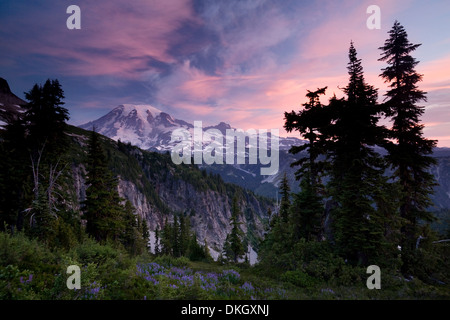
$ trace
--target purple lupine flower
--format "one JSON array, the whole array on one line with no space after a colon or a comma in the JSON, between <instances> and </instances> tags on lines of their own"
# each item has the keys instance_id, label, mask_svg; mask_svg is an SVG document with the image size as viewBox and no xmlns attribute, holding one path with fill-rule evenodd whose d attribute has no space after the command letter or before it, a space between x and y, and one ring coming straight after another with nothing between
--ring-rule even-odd
<instances>
[{"instance_id":1,"label":"purple lupine flower","mask_svg":"<svg viewBox=\"0 0 450 320\"><path fill-rule=\"evenodd\" d=\"M254 288L251 283L247 282L245 282L241 287L244 291L249 292L253 292L254 290Z\"/></svg>"}]
</instances>

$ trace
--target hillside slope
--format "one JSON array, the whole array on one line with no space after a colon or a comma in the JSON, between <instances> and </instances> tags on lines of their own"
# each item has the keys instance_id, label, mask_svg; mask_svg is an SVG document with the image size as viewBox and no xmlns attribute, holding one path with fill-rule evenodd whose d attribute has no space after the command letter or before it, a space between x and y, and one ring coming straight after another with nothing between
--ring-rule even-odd
<instances>
[{"instance_id":1,"label":"hillside slope","mask_svg":"<svg viewBox=\"0 0 450 320\"><path fill-rule=\"evenodd\" d=\"M110 168L119 177L119 194L124 198L130 200L136 209L136 213L145 218L151 231L162 227L166 218L170 222L176 214L188 215L193 229L202 244L206 240L213 256L217 256L221 251L227 234L231 228L229 221L231 216L231 202L234 195L239 194L239 206L241 210L241 228L252 247L257 247L257 239L262 237L264 232L264 220L267 216L268 208L273 205L272 201L256 195L252 192L232 184L224 183L219 175L212 175L194 165L174 165L169 155L142 150L132 145L114 141L106 137L102 137L103 146L106 152ZM90 132L70 125L68 134L72 140L70 151L73 162L71 170L74 182L74 191L80 203L85 197L86 186L85 179L85 166L86 146Z\"/></svg>"}]
</instances>

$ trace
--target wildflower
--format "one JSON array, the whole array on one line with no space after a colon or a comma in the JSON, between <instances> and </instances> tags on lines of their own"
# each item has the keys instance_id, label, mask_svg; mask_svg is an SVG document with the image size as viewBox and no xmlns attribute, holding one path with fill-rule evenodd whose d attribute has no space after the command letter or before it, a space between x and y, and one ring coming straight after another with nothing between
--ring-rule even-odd
<instances>
[{"instance_id":1,"label":"wildflower","mask_svg":"<svg viewBox=\"0 0 450 320\"><path fill-rule=\"evenodd\" d=\"M254 290L254 288L251 283L247 282L245 282L241 287L244 291L249 292L253 292Z\"/></svg>"},{"instance_id":2,"label":"wildflower","mask_svg":"<svg viewBox=\"0 0 450 320\"><path fill-rule=\"evenodd\" d=\"M324 292L334 294L336 293L331 289L327 288L323 289L321 289L321 292L324 293Z\"/></svg>"}]
</instances>

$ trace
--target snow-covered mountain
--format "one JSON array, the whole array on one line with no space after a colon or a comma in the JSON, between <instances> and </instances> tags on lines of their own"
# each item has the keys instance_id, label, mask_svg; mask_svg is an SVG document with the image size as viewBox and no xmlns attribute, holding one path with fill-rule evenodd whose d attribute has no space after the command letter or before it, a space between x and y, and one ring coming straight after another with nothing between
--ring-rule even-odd
<instances>
[{"instance_id":1,"label":"snow-covered mountain","mask_svg":"<svg viewBox=\"0 0 450 320\"><path fill-rule=\"evenodd\" d=\"M171 134L175 129L180 128L191 129L192 125L182 120L174 119L168 114L156 108L149 105L140 105L124 104L117 107L104 116L98 119L80 126L81 128L89 130L94 129L99 133L115 140L120 140L123 142L129 142L145 150L152 149L161 151L169 149L171 138Z\"/></svg>"},{"instance_id":2,"label":"snow-covered mountain","mask_svg":"<svg viewBox=\"0 0 450 320\"><path fill-rule=\"evenodd\" d=\"M193 138L194 125L185 121L174 118L170 115L150 105L142 105L124 104L117 107L105 115L98 119L79 126L84 129L91 130L94 128L99 133L115 140L119 140L123 142L128 142L141 148L146 150L169 151L177 143L171 142L171 136L173 131L180 128L185 129L190 132ZM280 150L289 150L293 144L303 144L302 140L292 137L287 138L279 137L279 146ZM232 129L231 125L221 121L218 125L203 127L203 131L210 129L216 129L220 131L225 138L227 129ZM268 138L270 144L271 137L269 129Z\"/></svg>"},{"instance_id":3,"label":"snow-covered mountain","mask_svg":"<svg viewBox=\"0 0 450 320\"><path fill-rule=\"evenodd\" d=\"M178 129L188 130L192 138L194 137L194 124L174 118L170 115L150 105L139 105L125 104L119 106L100 118L80 126L82 129L90 130L94 129L101 134L125 143L129 142L143 149L162 152L169 151L180 142L176 140L171 142L172 132ZM296 159L288 152L292 145L304 144L303 140L293 137L278 137L279 155L279 173L268 176L261 175L261 167L268 167L260 164L249 164L248 157L250 141L259 141L257 136L255 140L247 139L245 143L246 147L244 156L247 164L237 164L236 160L234 164L222 165L209 165L203 164L199 166L210 172L221 175L225 182L232 182L255 191L260 194L272 197L276 196L278 183L286 170L293 180L295 170L290 167L290 163ZM215 129L221 132L224 138L226 137L227 129L237 129L224 122L212 126L203 126L203 133L210 129ZM271 146L271 130L267 129L267 146ZM240 152L236 142L234 152L235 158ZM204 139L202 143L203 148L212 141ZM224 146L225 153L227 150L225 144ZM257 129L256 135L260 134Z\"/></svg>"}]
</instances>

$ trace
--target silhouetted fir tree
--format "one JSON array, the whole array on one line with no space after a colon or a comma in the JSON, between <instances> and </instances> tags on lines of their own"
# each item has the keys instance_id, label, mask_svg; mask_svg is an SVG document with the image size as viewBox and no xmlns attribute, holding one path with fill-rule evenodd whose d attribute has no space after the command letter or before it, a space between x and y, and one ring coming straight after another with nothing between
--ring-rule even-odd
<instances>
[{"instance_id":1,"label":"silhouetted fir tree","mask_svg":"<svg viewBox=\"0 0 450 320\"><path fill-rule=\"evenodd\" d=\"M328 153L332 163L331 174L329 185L330 194L338 205L334 210L336 237L338 248L342 255L354 262L365 263L376 255L377 246L381 244L383 231L377 223L379 214L374 205L373 195L375 190L382 188L384 167L382 159L372 148L384 142L385 129L377 124L380 111L376 101L377 97L377 90L365 82L361 62L357 57L355 49L352 42L349 51L349 62L348 66L349 84L344 89L348 99L341 99L331 98L328 108L335 109L331 112L334 116L333 123L329 128L328 133L332 143L328 144Z\"/></svg>"},{"instance_id":2,"label":"silhouetted fir tree","mask_svg":"<svg viewBox=\"0 0 450 320\"><path fill-rule=\"evenodd\" d=\"M320 185L320 178L324 165L323 161L318 161L317 158L324 153L324 138L323 131L330 122L330 116L326 113L327 109L321 104L319 99L320 95L324 95L327 87L323 87L313 92L309 91L305 96L309 98L309 102L303 104L304 109L298 112L292 111L289 113L285 111L285 122L284 127L287 132L298 131L308 142L300 146L292 146L289 153L297 154L304 150L308 150L308 157L302 157L298 160L292 163L291 167L297 166L301 167L296 172L296 177L299 181L307 172L312 185L315 187Z\"/></svg>"},{"instance_id":3,"label":"silhouetted fir tree","mask_svg":"<svg viewBox=\"0 0 450 320\"><path fill-rule=\"evenodd\" d=\"M418 234L419 220L431 221L432 215L426 210L431 204L430 196L436 183L435 179L428 169L437 161L430 156L436 144L436 140L428 140L423 137L423 124L420 124L420 118L424 112L424 107L416 104L421 101L426 101L426 93L417 87L417 83L422 80L422 75L417 73L415 68L419 62L410 55L421 45L410 43L405 28L396 20L388 37L381 49L383 54L379 61L385 61L388 65L380 76L388 83L390 88L385 95L387 100L384 104L384 113L392 119L392 127L388 135L394 142L385 145L388 152L387 159L394 169L393 179L399 183L401 189L400 204L400 216L404 222L401 229L402 233L402 273L407 274L412 272L415 257L415 245Z\"/></svg>"},{"instance_id":4,"label":"silhouetted fir tree","mask_svg":"<svg viewBox=\"0 0 450 320\"><path fill-rule=\"evenodd\" d=\"M303 237L308 240L319 237L320 232L321 216L323 213L323 206L321 202L325 191L321 181L326 168L325 161L319 161L318 157L326 152L327 137L326 133L331 121L330 109L326 106L322 105L319 99L320 95L324 95L327 87L319 88L315 91L308 91L306 95L309 101L303 104L304 109L297 113L293 111L290 113L285 112L285 129L289 132L294 131L298 131L308 142L300 146L292 146L289 152L296 154L302 151L307 150L309 156L303 157L291 164L292 167L297 166L301 166L296 172L296 179L301 181L301 189L300 193L295 195L290 218L292 237L297 240Z\"/></svg>"},{"instance_id":5,"label":"silhouetted fir tree","mask_svg":"<svg viewBox=\"0 0 450 320\"><path fill-rule=\"evenodd\" d=\"M86 191L86 199L84 202L84 216L86 220L86 232L100 242L108 239L117 240L125 228L123 218L123 208L117 188L118 184L117 179L113 177L111 172L108 168L106 158L100 140L100 135L93 130L90 137L88 145L88 152L87 175L86 183L88 187Z\"/></svg>"},{"instance_id":6,"label":"silhouetted fir tree","mask_svg":"<svg viewBox=\"0 0 450 320\"><path fill-rule=\"evenodd\" d=\"M25 97L29 102L24 106L25 110L24 119L29 133L28 138L31 150L40 150L45 143L46 152L51 156L61 153L67 145L67 139L64 131L66 128L66 122L69 118L69 114L67 109L63 107L64 93L58 79L52 80L48 79L43 86L35 84L31 90L25 93Z\"/></svg>"},{"instance_id":7,"label":"silhouetted fir tree","mask_svg":"<svg viewBox=\"0 0 450 320\"><path fill-rule=\"evenodd\" d=\"M57 206L53 192L56 165L59 161L65 146L66 136L64 132L66 125L65 121L69 119L67 109L62 107L64 95L58 80L47 80L43 86L36 84L30 91L25 93L26 99L30 101L22 106L26 111L17 119L12 119L2 134L4 150L2 157L3 172L8 172L8 175L3 175L3 185L7 186L0 198L0 205L5 213L1 215L1 219L13 228L16 224L19 229L33 216L30 223L39 222L41 227L47 230L50 226L49 220L43 217ZM34 183L30 168L30 159L41 158L39 179L39 190ZM37 233L42 236L41 230ZM40 155L42 150L46 151Z\"/></svg>"}]
</instances>

